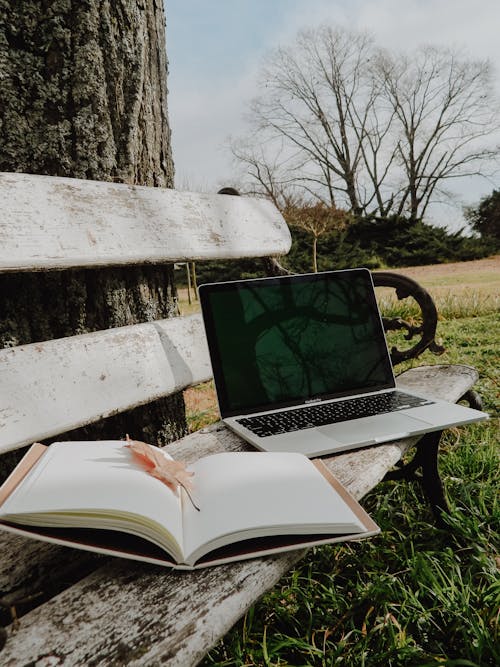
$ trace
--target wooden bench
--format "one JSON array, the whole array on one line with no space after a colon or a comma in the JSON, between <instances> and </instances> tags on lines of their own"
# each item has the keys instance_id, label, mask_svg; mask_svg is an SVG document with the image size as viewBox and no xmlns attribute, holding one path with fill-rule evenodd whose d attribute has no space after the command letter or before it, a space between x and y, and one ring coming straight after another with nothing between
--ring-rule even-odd
<instances>
[{"instance_id":1,"label":"wooden bench","mask_svg":"<svg viewBox=\"0 0 500 667\"><path fill-rule=\"evenodd\" d=\"M265 591L272 587L304 554L299 551L193 572L180 572L101 556L24 539L0 532L0 591L4 629L0 637L2 665L166 664L184 666L195 665ZM278 211L268 201L223 195L202 195L141 187L18 174L1 174L0 179L0 272L64 270L71 267L92 267L286 254L291 243L288 228ZM6 452L40 440L50 443L58 434L210 379L211 372L201 319L195 314L0 350L0 452ZM327 465L358 500L372 489L416 442L415 438L326 458ZM401 374L398 384L456 401L472 389L477 377L473 369L462 366L424 366ZM174 456L189 462L210 452L247 449L246 445L219 423L187 436L168 446ZM394 285L401 295L412 290L428 311L419 342L409 354L393 350L395 361L434 345L435 311L425 291L389 274L377 274L376 283ZM434 507L446 507L436 467L439 434L418 445L416 462L435 489ZM275 259L264 259L269 273L282 270ZM411 336L411 326L394 320L386 326L405 327Z\"/></svg>"}]
</instances>

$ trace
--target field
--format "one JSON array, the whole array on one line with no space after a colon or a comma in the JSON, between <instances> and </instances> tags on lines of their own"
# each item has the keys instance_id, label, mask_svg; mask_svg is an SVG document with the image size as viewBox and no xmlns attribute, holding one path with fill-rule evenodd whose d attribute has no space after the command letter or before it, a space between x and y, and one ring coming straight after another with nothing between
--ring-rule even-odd
<instances>
[{"instance_id":1,"label":"field","mask_svg":"<svg viewBox=\"0 0 500 667\"><path fill-rule=\"evenodd\" d=\"M438 307L441 318L445 319L460 316L477 316L484 312L498 312L500 308L500 254L489 258L474 261L426 266L412 267L401 269L391 269L391 271L404 274L415 280L426 288L431 294Z\"/></svg>"},{"instance_id":2,"label":"field","mask_svg":"<svg viewBox=\"0 0 500 667\"><path fill-rule=\"evenodd\" d=\"M473 261L451 263L427 266L409 267L402 269L390 269L391 271L408 275L433 291L438 293L450 288L458 288L465 291L476 288L484 289L488 292L495 292L498 296L500 284L500 254L486 258Z\"/></svg>"},{"instance_id":3,"label":"field","mask_svg":"<svg viewBox=\"0 0 500 667\"><path fill-rule=\"evenodd\" d=\"M417 483L385 482L363 499L363 505L381 526L382 534L368 541L312 550L298 569L288 575L253 608L208 655L202 666L284 665L394 667L418 666L477 667L500 665L498 622L500 614L500 507L498 491L499 335L500 256L479 261L400 270L425 286L433 295L440 313L437 336L447 351L439 357L427 352L411 364L464 363L475 366L481 375L478 387L486 408L494 417L487 423L448 431L442 441L440 467L451 509L447 529L437 529ZM217 418L212 386L208 384L186 393L188 417L194 429ZM382 308L412 318L412 306L397 303L381 294Z\"/></svg>"}]
</instances>

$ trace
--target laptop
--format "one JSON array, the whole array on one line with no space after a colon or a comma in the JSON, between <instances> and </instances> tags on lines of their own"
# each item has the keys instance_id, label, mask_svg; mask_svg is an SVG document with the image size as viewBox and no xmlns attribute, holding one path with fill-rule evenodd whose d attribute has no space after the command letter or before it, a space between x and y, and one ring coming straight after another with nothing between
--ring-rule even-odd
<instances>
[{"instance_id":1,"label":"laptop","mask_svg":"<svg viewBox=\"0 0 500 667\"><path fill-rule=\"evenodd\" d=\"M199 293L220 413L226 425L259 450L299 452L312 457L381 443L488 418L487 413L397 389L370 271L361 268L345 270L206 284L200 286Z\"/></svg>"}]
</instances>

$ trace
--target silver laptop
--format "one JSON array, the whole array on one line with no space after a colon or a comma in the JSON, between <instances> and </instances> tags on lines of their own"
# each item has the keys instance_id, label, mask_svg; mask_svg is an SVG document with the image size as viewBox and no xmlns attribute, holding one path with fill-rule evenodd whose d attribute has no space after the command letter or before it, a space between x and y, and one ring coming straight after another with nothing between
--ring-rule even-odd
<instances>
[{"instance_id":1,"label":"silver laptop","mask_svg":"<svg viewBox=\"0 0 500 667\"><path fill-rule=\"evenodd\" d=\"M348 270L200 285L199 293L221 416L227 426L260 450L300 452L312 457L393 440L488 418L486 413L459 405L428 398L397 389L370 272L363 268Z\"/></svg>"}]
</instances>

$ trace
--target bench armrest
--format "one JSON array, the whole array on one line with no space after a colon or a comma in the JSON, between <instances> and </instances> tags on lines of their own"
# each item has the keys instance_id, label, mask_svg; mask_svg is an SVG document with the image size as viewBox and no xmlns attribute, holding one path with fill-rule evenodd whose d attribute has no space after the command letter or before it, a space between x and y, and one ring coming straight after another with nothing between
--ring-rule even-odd
<instances>
[{"instance_id":1,"label":"bench armrest","mask_svg":"<svg viewBox=\"0 0 500 667\"><path fill-rule=\"evenodd\" d=\"M385 332L404 329L406 330L405 340L411 340L415 335L420 335L420 339L411 347L405 350L400 350L394 345L390 350L392 364L394 365L418 356L427 349L438 355L444 353L444 348L436 343L435 339L438 316L436 307L430 294L416 281L404 275L388 272L372 272L375 287L388 287L394 289L399 300L411 297L415 300L421 310L421 323L417 325L406 321L401 318L390 318L382 317L383 324Z\"/></svg>"}]
</instances>

